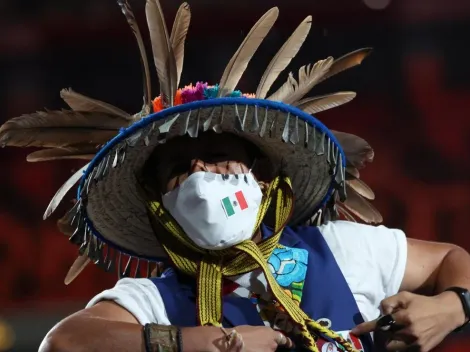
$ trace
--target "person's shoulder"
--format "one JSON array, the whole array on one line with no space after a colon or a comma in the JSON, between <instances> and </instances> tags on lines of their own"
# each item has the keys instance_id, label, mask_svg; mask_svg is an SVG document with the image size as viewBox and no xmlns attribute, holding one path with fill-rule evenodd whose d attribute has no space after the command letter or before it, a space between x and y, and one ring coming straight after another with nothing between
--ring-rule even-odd
<instances>
[{"instance_id":1,"label":"person's shoulder","mask_svg":"<svg viewBox=\"0 0 470 352\"><path fill-rule=\"evenodd\" d=\"M390 237L388 236L404 235L403 231L397 229L391 228L381 225L373 225L354 222L348 221L336 220L338 221L331 221L318 227L318 228L324 237L329 236L341 236L368 237L372 236L377 237L383 236Z\"/></svg>"},{"instance_id":2,"label":"person's shoulder","mask_svg":"<svg viewBox=\"0 0 470 352\"><path fill-rule=\"evenodd\" d=\"M98 294L87 304L87 308L91 307L102 301L112 301L132 314L140 324L144 325L151 322L158 322L164 325L169 325L163 300L157 287L150 279L142 278L125 278L118 281L114 287Z\"/></svg>"}]
</instances>

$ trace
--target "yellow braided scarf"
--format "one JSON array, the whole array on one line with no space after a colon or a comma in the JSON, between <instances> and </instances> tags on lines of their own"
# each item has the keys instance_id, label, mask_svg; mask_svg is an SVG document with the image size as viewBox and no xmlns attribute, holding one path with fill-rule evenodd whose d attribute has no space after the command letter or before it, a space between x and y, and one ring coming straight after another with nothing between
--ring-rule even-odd
<instances>
[{"instance_id":1,"label":"yellow braided scarf","mask_svg":"<svg viewBox=\"0 0 470 352\"><path fill-rule=\"evenodd\" d=\"M257 244L251 240L247 240L231 248L220 250L208 250L197 247L164 208L159 201L153 200L146 201L150 220L158 239L173 263L179 270L186 274L197 277L197 296L198 318L200 325L206 325L221 326L222 316L222 292L223 278L243 274L261 268L264 273L275 300L282 306L298 328L294 330L298 336L297 344L303 345L308 351L320 352L315 342L319 334L329 337L337 342L350 352L355 352L354 348L341 336L308 317L302 310L285 292L279 285L268 268L267 261L278 244L281 234L289 219L293 208L293 196L290 179L286 177L277 177L270 185L262 201L258 215L254 233L258 230L273 198L276 198L275 223L273 235ZM159 222L168 233L164 233L156 228Z\"/></svg>"}]
</instances>

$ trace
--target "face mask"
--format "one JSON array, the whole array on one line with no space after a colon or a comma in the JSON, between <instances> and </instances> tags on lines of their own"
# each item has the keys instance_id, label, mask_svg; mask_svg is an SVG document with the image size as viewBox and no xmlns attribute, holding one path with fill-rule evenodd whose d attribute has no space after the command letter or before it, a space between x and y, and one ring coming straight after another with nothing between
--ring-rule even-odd
<instances>
[{"instance_id":1,"label":"face mask","mask_svg":"<svg viewBox=\"0 0 470 352\"><path fill-rule=\"evenodd\" d=\"M262 192L252 173L233 175L224 175L207 172L197 172L190 175L178 188L163 195L162 200L164 206L174 218L193 242L201 248L214 250L228 248L251 238L253 234L259 209L262 199Z\"/></svg>"}]
</instances>

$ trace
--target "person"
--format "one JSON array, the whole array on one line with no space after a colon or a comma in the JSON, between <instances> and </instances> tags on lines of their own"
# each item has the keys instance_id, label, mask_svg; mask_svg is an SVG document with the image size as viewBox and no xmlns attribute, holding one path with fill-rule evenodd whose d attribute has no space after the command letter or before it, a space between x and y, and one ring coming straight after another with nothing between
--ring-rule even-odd
<instances>
[{"instance_id":1,"label":"person","mask_svg":"<svg viewBox=\"0 0 470 352\"><path fill-rule=\"evenodd\" d=\"M359 65L371 49L360 49L335 60L331 57L300 68L297 79L291 73L285 83L268 97L271 86L299 50L311 27L311 16L306 17L271 60L254 94L243 94L235 89L251 58L278 17L278 8L272 8L255 24L227 66L217 86L200 83L178 89L183 64L184 44L191 16L188 3L180 6L170 35L158 0L147 0L146 12L161 94L151 101L149 69L141 34L128 2L120 0L119 4L138 41L144 72L144 104L141 112L132 115L110 105L66 89L60 93L72 110L40 112L11 119L0 128L1 145L46 147L27 156L30 161L66 159L93 159L60 187L45 213L49 216L76 182L80 181L75 205L57 224L79 248L79 255L65 279L68 284L91 262L107 270L116 270L120 279L114 287L95 296L85 308L59 322L44 339L39 351L273 351L277 349L320 351L373 351L380 347L392 351L412 349L429 352L451 332L464 326L469 320L470 255L456 245L407 239L401 230L372 225L383 220L377 210L366 200L375 198L371 189L359 178L359 170L374 157L368 143L355 135L329 130L311 115L348 102L356 95L348 91L310 98L303 97L318 83L346 69ZM380 335L384 345L374 346ZM369 224L354 223L355 217Z\"/></svg>"}]
</instances>

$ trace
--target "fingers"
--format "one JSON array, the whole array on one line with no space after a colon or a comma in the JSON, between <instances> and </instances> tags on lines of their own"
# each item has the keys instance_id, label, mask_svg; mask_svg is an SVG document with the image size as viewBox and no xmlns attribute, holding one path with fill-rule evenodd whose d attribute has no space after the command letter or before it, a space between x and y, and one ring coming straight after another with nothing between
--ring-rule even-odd
<instances>
[{"instance_id":1,"label":"fingers","mask_svg":"<svg viewBox=\"0 0 470 352\"><path fill-rule=\"evenodd\" d=\"M359 336L364 334L369 333L375 330L378 319L371 321L362 323L358 325L354 328L351 330L351 334L357 336Z\"/></svg>"},{"instance_id":2,"label":"fingers","mask_svg":"<svg viewBox=\"0 0 470 352\"><path fill-rule=\"evenodd\" d=\"M406 309L409 303L415 295L409 292L404 291L395 295L382 300L381 305L381 310L384 315L393 313L399 309Z\"/></svg>"},{"instance_id":3,"label":"fingers","mask_svg":"<svg viewBox=\"0 0 470 352\"><path fill-rule=\"evenodd\" d=\"M409 352L416 351L421 351L420 347L418 345L414 344L410 344L400 340L392 340L387 343L386 348L387 351L397 352L398 351L405 351Z\"/></svg>"},{"instance_id":4,"label":"fingers","mask_svg":"<svg viewBox=\"0 0 470 352\"><path fill-rule=\"evenodd\" d=\"M275 331L275 340L278 345L279 346L283 346L287 348L292 348L294 345L291 339L289 338L283 333L279 331Z\"/></svg>"}]
</instances>

